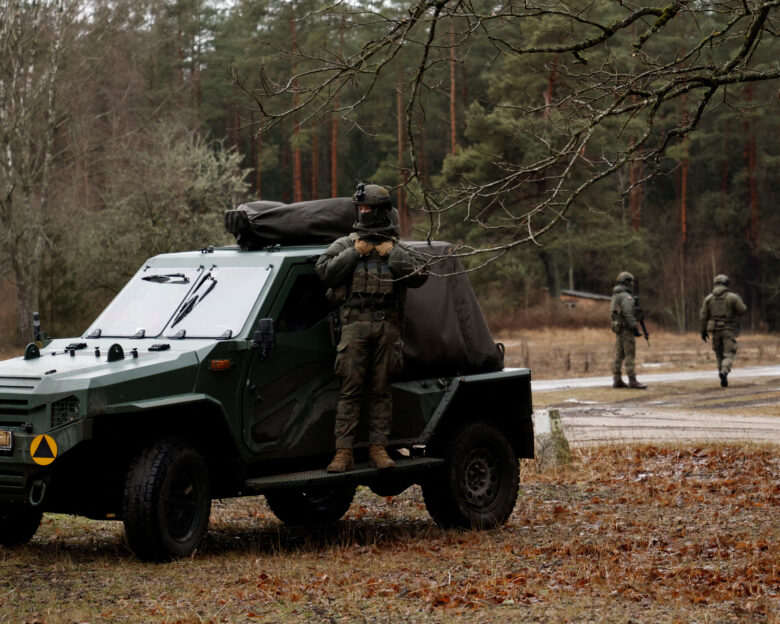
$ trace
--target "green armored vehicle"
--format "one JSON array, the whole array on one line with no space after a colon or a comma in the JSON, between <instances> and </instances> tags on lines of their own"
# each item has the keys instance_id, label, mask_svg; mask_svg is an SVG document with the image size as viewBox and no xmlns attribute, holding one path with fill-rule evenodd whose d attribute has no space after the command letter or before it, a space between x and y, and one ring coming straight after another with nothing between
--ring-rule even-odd
<instances>
[{"instance_id":1,"label":"green armored vehicle","mask_svg":"<svg viewBox=\"0 0 780 624\"><path fill-rule=\"evenodd\" d=\"M23 357L0 362L0 545L22 544L32 538L45 511L124 521L127 543L141 560L164 560L193 553L207 530L211 499L264 494L272 511L287 524L334 522L347 512L358 484L382 495L396 495L412 484L421 484L426 506L435 521L444 526L491 528L507 521L518 495L518 457L533 457L530 378L528 369L503 370L501 346L491 343L484 363L474 334L487 330L464 276L433 277L407 300L407 372L393 386L393 429L389 446L397 466L381 472L368 467L364 445L356 447L357 469L344 474L327 474L324 469L334 450L333 428L339 384L332 371L335 352L329 320L331 309L313 267L324 245L274 246L252 251L229 247L151 257L81 337L29 344Z\"/></svg>"}]
</instances>

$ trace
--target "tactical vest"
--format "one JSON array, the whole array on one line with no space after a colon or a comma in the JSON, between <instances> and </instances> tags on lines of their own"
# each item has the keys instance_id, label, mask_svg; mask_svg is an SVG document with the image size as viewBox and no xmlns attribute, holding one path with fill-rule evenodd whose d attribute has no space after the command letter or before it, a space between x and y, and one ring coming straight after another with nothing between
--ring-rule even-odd
<instances>
[{"instance_id":1,"label":"tactical vest","mask_svg":"<svg viewBox=\"0 0 780 624\"><path fill-rule=\"evenodd\" d=\"M621 302L622 298L627 292L625 291L614 294L612 297L610 305L610 311L612 323L612 331L615 333L619 333L628 327L622 312Z\"/></svg>"},{"instance_id":2,"label":"tactical vest","mask_svg":"<svg viewBox=\"0 0 780 624\"><path fill-rule=\"evenodd\" d=\"M397 306L398 301L395 284L386 257L380 256L375 252L367 257L360 259L354 269L346 303L347 307L355 309L383 309Z\"/></svg>"},{"instance_id":3,"label":"tactical vest","mask_svg":"<svg viewBox=\"0 0 780 624\"><path fill-rule=\"evenodd\" d=\"M725 291L718 295L711 294L708 305L709 311L709 319L707 325L707 331L738 330L737 321L735 317L733 308L729 303L729 291Z\"/></svg>"},{"instance_id":4,"label":"tactical vest","mask_svg":"<svg viewBox=\"0 0 780 624\"><path fill-rule=\"evenodd\" d=\"M361 259L357 264L354 270L350 290L352 294L367 295L373 297L377 296L382 297L393 294L393 278L388 265L387 261L379 261L372 259Z\"/></svg>"},{"instance_id":5,"label":"tactical vest","mask_svg":"<svg viewBox=\"0 0 780 624\"><path fill-rule=\"evenodd\" d=\"M729 307L727 299L727 292L723 292L720 296L714 295L710 301L709 306L710 317L716 321L724 322L730 320Z\"/></svg>"}]
</instances>

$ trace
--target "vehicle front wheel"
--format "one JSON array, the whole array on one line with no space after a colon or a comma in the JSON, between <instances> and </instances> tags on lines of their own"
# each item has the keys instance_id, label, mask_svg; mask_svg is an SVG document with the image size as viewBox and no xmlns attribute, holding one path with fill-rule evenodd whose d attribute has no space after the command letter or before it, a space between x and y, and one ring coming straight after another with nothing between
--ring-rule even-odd
<instances>
[{"instance_id":1,"label":"vehicle front wheel","mask_svg":"<svg viewBox=\"0 0 780 624\"><path fill-rule=\"evenodd\" d=\"M306 490L291 490L265 493L266 499L269 506L278 519L290 526L299 526L334 523L344 516L351 504L355 494L355 486L350 485Z\"/></svg>"},{"instance_id":2,"label":"vehicle front wheel","mask_svg":"<svg viewBox=\"0 0 780 624\"><path fill-rule=\"evenodd\" d=\"M42 517L42 512L28 505L0 504L0 545L8 547L28 543L40 525Z\"/></svg>"},{"instance_id":3,"label":"vehicle front wheel","mask_svg":"<svg viewBox=\"0 0 780 624\"><path fill-rule=\"evenodd\" d=\"M204 457L182 440L168 439L152 443L139 454L131 464L125 483L123 506L123 517L127 542L133 552L143 561L162 561L189 555L194 551L207 531L211 506L209 474Z\"/></svg>"},{"instance_id":4,"label":"vehicle front wheel","mask_svg":"<svg viewBox=\"0 0 780 624\"><path fill-rule=\"evenodd\" d=\"M456 433L446 447L446 467L442 477L432 479L422 484L424 502L429 513L436 523L446 528L457 527L479 529L490 529L504 524L513 510L519 491L519 474L517 457L511 445L503 433L491 424L481 422L465 426Z\"/></svg>"}]
</instances>

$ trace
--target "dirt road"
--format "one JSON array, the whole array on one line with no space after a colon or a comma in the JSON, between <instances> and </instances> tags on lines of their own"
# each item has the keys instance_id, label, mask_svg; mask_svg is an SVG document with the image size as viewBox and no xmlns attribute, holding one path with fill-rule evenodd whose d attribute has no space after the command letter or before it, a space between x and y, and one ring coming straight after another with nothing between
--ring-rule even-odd
<instances>
[{"instance_id":1,"label":"dirt road","mask_svg":"<svg viewBox=\"0 0 780 624\"><path fill-rule=\"evenodd\" d=\"M563 428L570 442L576 445L606 442L655 441L735 441L768 442L780 445L780 365L736 369L730 376L728 388L721 388L713 371L693 371L641 375L640 379L649 386L647 390L611 389L611 377L541 380L532 382L535 408L556 408L560 410Z\"/></svg>"}]
</instances>

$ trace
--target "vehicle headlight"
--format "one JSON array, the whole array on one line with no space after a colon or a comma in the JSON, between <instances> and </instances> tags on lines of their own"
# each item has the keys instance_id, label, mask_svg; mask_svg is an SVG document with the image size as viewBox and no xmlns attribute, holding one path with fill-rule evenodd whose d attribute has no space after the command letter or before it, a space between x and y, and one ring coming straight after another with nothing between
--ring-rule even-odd
<instances>
[{"instance_id":1,"label":"vehicle headlight","mask_svg":"<svg viewBox=\"0 0 780 624\"><path fill-rule=\"evenodd\" d=\"M13 444L13 436L11 431L7 430L0 430L0 451L11 451Z\"/></svg>"}]
</instances>

